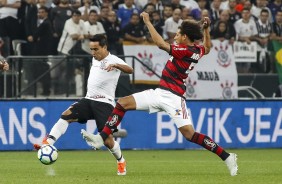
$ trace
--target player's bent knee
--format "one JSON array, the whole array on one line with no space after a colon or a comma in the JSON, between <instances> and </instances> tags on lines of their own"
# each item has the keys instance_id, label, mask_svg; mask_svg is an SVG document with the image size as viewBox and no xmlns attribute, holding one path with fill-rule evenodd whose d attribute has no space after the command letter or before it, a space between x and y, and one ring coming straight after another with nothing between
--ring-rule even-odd
<instances>
[{"instance_id":1,"label":"player's bent knee","mask_svg":"<svg viewBox=\"0 0 282 184\"><path fill-rule=\"evenodd\" d=\"M121 97L123 98L118 99L117 104L118 104L122 107L124 108L125 105L126 107L126 103L124 102L127 102L123 99L126 97Z\"/></svg>"},{"instance_id":2,"label":"player's bent knee","mask_svg":"<svg viewBox=\"0 0 282 184\"><path fill-rule=\"evenodd\" d=\"M121 105L119 106L121 107L125 110L123 111L132 110L136 109L136 103L134 98L131 94L130 96L123 97L119 99L118 98L117 104Z\"/></svg>"},{"instance_id":3,"label":"player's bent knee","mask_svg":"<svg viewBox=\"0 0 282 184\"><path fill-rule=\"evenodd\" d=\"M65 120L69 122L72 122L77 120L77 115L76 117L75 113L73 113L71 109L68 109L62 113L61 118L61 119Z\"/></svg>"},{"instance_id":4,"label":"player's bent knee","mask_svg":"<svg viewBox=\"0 0 282 184\"><path fill-rule=\"evenodd\" d=\"M72 109L71 111L72 107L72 106L66 110L61 114L64 115L68 115L72 114Z\"/></svg>"}]
</instances>

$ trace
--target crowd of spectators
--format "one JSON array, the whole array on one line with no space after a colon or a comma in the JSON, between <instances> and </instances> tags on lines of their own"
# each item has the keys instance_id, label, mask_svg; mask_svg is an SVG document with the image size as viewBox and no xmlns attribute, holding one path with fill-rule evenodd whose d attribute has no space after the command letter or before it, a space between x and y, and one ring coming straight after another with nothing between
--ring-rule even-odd
<instances>
[{"instance_id":1,"label":"crowd of spectators","mask_svg":"<svg viewBox=\"0 0 282 184\"><path fill-rule=\"evenodd\" d=\"M242 73L255 72L265 72L263 73L275 72L270 44L271 40L276 40L282 43L282 0L52 0L0 0L0 46L1 54L5 56L13 55L12 41L18 39L24 40L27 42L23 48L22 55L58 55L87 54L89 51L87 44L90 37L96 34L106 34L109 41L109 51L114 54L119 55L123 55L123 41L128 41L136 43L151 42L151 39L139 15L143 11L148 12L156 29L171 44L178 27L184 19L190 19L201 20L202 17L209 16L211 20L211 38L223 41L227 39L231 45L236 41L249 43L253 41L258 43L258 61L255 63L237 63L237 71ZM263 56L267 63L262 66L260 60Z\"/></svg>"}]
</instances>

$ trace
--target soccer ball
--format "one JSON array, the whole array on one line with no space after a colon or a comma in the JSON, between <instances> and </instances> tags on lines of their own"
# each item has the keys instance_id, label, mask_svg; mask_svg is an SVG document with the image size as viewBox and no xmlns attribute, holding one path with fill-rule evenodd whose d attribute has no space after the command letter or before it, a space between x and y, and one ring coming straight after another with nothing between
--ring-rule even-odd
<instances>
[{"instance_id":1,"label":"soccer ball","mask_svg":"<svg viewBox=\"0 0 282 184\"><path fill-rule=\"evenodd\" d=\"M57 160L58 156L58 150L52 145L42 145L42 146L38 151L38 155L37 153L38 158L41 162L42 163L46 165L48 165L52 164Z\"/></svg>"}]
</instances>

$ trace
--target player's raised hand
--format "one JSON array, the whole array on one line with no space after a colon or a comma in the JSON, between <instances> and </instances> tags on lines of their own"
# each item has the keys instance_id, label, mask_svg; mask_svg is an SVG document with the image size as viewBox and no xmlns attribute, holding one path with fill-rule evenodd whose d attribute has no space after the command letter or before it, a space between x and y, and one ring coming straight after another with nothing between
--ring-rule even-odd
<instances>
[{"instance_id":1,"label":"player's raised hand","mask_svg":"<svg viewBox=\"0 0 282 184\"><path fill-rule=\"evenodd\" d=\"M150 22L150 18L148 13L144 12L143 12L139 15L142 17L145 24L149 22Z\"/></svg>"},{"instance_id":2,"label":"player's raised hand","mask_svg":"<svg viewBox=\"0 0 282 184\"><path fill-rule=\"evenodd\" d=\"M210 25L211 21L210 21L209 17L205 17L201 20L203 28L203 29L207 29Z\"/></svg>"}]
</instances>

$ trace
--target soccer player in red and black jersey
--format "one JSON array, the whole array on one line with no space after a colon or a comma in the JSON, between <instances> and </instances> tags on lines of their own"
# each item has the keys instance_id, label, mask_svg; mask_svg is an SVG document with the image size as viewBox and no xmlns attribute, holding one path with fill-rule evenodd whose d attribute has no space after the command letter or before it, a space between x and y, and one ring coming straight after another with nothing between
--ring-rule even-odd
<instances>
[{"instance_id":1,"label":"soccer player in red and black jersey","mask_svg":"<svg viewBox=\"0 0 282 184\"><path fill-rule=\"evenodd\" d=\"M195 21L188 20L183 22L179 28L174 38L175 44L170 44L164 41L155 29L150 21L148 13L142 12L141 16L150 33L153 40L159 48L169 53L171 57L167 62L163 70L159 88L154 90L152 89L130 95L119 99L102 132L98 135L90 134L83 130L82 131L83 138L93 147L99 149L103 144L104 140L116 130L122 119L126 111L131 110L141 110L148 111L151 113L163 111L168 114L184 137L189 141L197 144L218 155L226 164L230 172L231 176L237 175L238 166L237 165L237 155L233 153L228 153L208 136L195 131L192 124L192 120L186 106L185 100L183 96L186 90L184 80L188 77L188 73L192 70L202 56L209 53L211 46L210 36L209 32L210 22L209 18L205 17L200 23ZM203 39L203 45L198 45L194 42Z\"/></svg>"}]
</instances>

